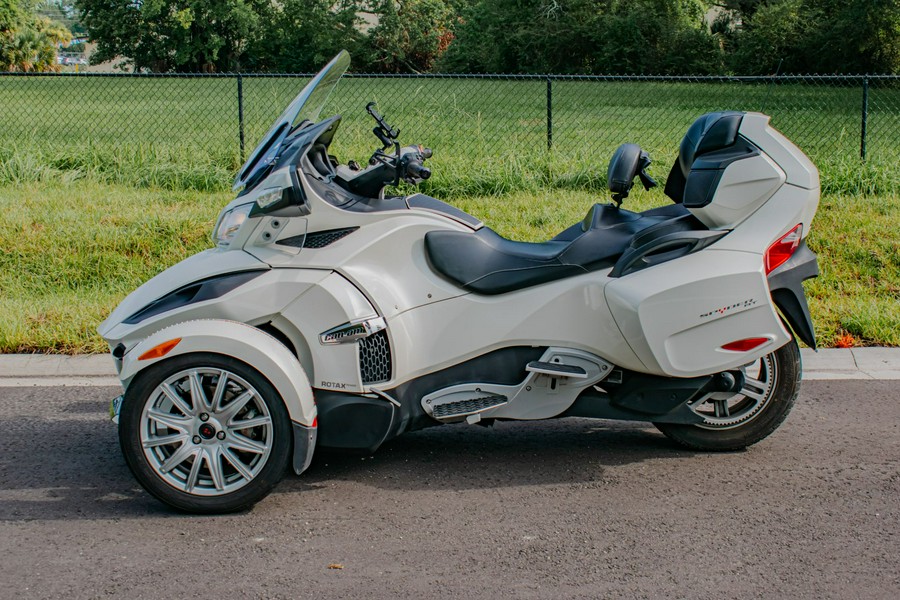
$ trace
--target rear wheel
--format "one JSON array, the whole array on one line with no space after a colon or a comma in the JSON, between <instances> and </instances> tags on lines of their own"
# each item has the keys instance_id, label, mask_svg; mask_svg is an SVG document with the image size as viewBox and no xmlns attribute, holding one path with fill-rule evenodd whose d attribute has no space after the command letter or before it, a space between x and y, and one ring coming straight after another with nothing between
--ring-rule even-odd
<instances>
[{"instance_id":1,"label":"rear wheel","mask_svg":"<svg viewBox=\"0 0 900 600\"><path fill-rule=\"evenodd\" d=\"M791 340L788 344L754 362L742 367L744 374L744 386L738 394L720 393L707 394L688 405L703 420L700 424L678 424L656 423L656 427L669 438L682 445L693 449L711 451L728 451L742 449L758 442L774 432L786 418L793 406L800 389L801 370L799 350L796 341Z\"/></svg>"},{"instance_id":2,"label":"rear wheel","mask_svg":"<svg viewBox=\"0 0 900 600\"><path fill-rule=\"evenodd\" d=\"M151 366L130 385L122 405L119 429L120 443L128 465L141 485L156 498L178 509L195 513L224 513L245 509L262 499L282 477L289 461L291 425L284 403L275 389L260 373L238 360L220 354L186 354Z\"/></svg>"}]
</instances>

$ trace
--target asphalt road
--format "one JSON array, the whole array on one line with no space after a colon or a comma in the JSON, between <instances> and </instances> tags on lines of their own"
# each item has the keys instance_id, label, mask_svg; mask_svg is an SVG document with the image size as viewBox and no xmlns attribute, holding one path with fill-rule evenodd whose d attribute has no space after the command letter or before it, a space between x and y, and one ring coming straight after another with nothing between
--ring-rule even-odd
<instances>
[{"instance_id":1,"label":"asphalt road","mask_svg":"<svg viewBox=\"0 0 900 600\"><path fill-rule=\"evenodd\" d=\"M431 429L396 439L372 457L319 455L304 477L288 476L273 494L248 513L223 517L190 517L171 512L138 488L119 453L113 425L106 420L106 406L115 388L0 388L0 597L9 599L121 597L135 598L515 598L683 597L688 598L899 598L900 586L900 397L892 381L815 381L806 382L795 410L780 431L747 452L715 455L680 451L649 426L573 419L529 424L501 424L492 430L466 425Z\"/></svg>"}]
</instances>

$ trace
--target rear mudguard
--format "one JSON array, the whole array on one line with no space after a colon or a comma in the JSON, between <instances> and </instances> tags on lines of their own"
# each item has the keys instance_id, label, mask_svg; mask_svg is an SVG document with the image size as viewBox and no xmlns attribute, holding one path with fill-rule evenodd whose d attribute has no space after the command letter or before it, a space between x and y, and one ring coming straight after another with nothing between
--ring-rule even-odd
<instances>
[{"instance_id":1,"label":"rear mudguard","mask_svg":"<svg viewBox=\"0 0 900 600\"><path fill-rule=\"evenodd\" d=\"M292 423L294 441L293 468L298 475L308 467L314 449L317 429L316 419L317 411L311 386L299 361L279 340L256 328L239 322L215 319L204 319L184 322L167 327L149 336L133 347L122 359L119 376L126 391L136 375L151 365L177 356L194 353L215 353L235 358L254 368L274 386L283 400ZM140 356L150 349L173 339L181 340L161 358L140 360Z\"/></svg>"},{"instance_id":2,"label":"rear mudguard","mask_svg":"<svg viewBox=\"0 0 900 600\"><path fill-rule=\"evenodd\" d=\"M802 281L819 276L819 270L817 260L817 255L808 248L804 239L789 260L771 272L768 276L768 284L773 301L797 337L812 349L816 349L815 334L806 298L802 285Z\"/></svg>"}]
</instances>

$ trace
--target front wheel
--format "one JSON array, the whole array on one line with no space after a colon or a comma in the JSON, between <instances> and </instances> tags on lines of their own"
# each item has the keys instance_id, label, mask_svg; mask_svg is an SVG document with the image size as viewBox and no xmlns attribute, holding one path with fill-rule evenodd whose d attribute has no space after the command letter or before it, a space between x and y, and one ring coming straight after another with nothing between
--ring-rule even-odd
<instances>
[{"instance_id":1,"label":"front wheel","mask_svg":"<svg viewBox=\"0 0 900 600\"><path fill-rule=\"evenodd\" d=\"M180 510L201 514L233 512L247 508L263 498L280 480L288 465L291 442L291 425L284 403L276 390L260 373L234 358L213 354L199 353L180 356L155 364L139 375L126 392L120 415L119 435L121 447L131 471L142 486L156 498Z\"/></svg>"},{"instance_id":2,"label":"front wheel","mask_svg":"<svg viewBox=\"0 0 900 600\"><path fill-rule=\"evenodd\" d=\"M793 406L800 389L801 369L799 350L796 341L791 340L788 344L752 363L743 367L744 377L744 387L736 394L710 393L688 404L690 408L704 420L700 423L691 425L659 423L653 424L665 435L676 442L691 449L710 451L731 451L745 448L764 439L777 429L786 418Z\"/></svg>"}]
</instances>

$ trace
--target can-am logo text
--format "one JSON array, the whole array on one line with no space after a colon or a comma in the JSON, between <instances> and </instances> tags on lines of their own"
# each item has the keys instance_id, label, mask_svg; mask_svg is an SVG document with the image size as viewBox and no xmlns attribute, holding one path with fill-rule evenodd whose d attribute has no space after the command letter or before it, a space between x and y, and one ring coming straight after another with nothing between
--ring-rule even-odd
<instances>
[{"instance_id":1,"label":"can-am logo text","mask_svg":"<svg viewBox=\"0 0 900 600\"><path fill-rule=\"evenodd\" d=\"M751 298L746 300L735 303L731 305L716 309L699 315L700 318L705 318L718 315L719 316L723 315L728 312L737 309L748 308L758 303L756 300Z\"/></svg>"}]
</instances>

